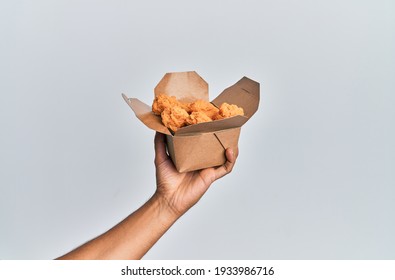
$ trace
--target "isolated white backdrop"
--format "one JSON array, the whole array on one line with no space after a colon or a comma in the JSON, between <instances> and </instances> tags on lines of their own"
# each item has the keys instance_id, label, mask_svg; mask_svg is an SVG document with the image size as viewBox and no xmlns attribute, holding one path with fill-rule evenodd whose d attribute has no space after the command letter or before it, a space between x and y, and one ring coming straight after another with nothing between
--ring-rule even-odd
<instances>
[{"instance_id":1,"label":"isolated white backdrop","mask_svg":"<svg viewBox=\"0 0 395 280\"><path fill-rule=\"evenodd\" d=\"M395 1L290 1L82 1L1 1L0 9L0 259L46 259L55 258L107 230L145 202L155 190L153 158L153 133L141 124L121 98L121 92L151 103L154 86L166 72L196 70L209 84L212 98L245 75L262 83L260 111L242 128L239 159L233 173L214 184L201 201L175 224L144 258L151 259L395 259L395 123Z\"/></svg>"}]
</instances>

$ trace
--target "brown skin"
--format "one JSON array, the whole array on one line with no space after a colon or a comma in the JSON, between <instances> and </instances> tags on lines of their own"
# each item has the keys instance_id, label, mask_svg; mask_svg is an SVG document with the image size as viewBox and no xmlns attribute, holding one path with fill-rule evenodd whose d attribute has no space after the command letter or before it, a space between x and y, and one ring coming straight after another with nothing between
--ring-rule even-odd
<instances>
[{"instance_id":1,"label":"brown skin","mask_svg":"<svg viewBox=\"0 0 395 280\"><path fill-rule=\"evenodd\" d=\"M155 138L155 160L157 189L153 196L142 206L118 224L103 234L57 259L141 259L148 251L174 223L178 219L194 205L197 203L213 182L231 172L235 163L238 151L233 152L230 148L226 150L226 156L227 160L225 164L219 167L205 169L183 173L179 173L175 168L171 160L166 151L165 138L164 134L156 133Z\"/></svg>"}]
</instances>

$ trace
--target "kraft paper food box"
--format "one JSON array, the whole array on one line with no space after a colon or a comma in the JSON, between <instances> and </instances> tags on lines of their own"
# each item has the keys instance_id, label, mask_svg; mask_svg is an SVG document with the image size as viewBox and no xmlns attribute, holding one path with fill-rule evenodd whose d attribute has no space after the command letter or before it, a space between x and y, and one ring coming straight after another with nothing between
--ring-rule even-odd
<instances>
[{"instance_id":1,"label":"kraft paper food box","mask_svg":"<svg viewBox=\"0 0 395 280\"><path fill-rule=\"evenodd\" d=\"M226 160L225 155L225 149L229 147L234 149L238 146L238 142L241 128L254 114L258 110L260 96L259 87L259 83L246 77L244 77L233 85L227 88L210 103L218 107L224 102L231 104L235 104L244 109L244 116L236 116L225 119L191 125L180 128L173 134L167 127L162 124L161 118L153 113L151 105L154 98L153 96L149 105L135 98L129 98L122 93L124 99L134 112L138 119L150 129L157 131L166 135L167 145L168 152L176 168L180 172L186 172L224 164ZM182 72L167 73L154 89L155 96L162 94L176 97L178 101L187 102L192 102L198 99L209 100L208 89L208 84L194 71Z\"/></svg>"}]
</instances>

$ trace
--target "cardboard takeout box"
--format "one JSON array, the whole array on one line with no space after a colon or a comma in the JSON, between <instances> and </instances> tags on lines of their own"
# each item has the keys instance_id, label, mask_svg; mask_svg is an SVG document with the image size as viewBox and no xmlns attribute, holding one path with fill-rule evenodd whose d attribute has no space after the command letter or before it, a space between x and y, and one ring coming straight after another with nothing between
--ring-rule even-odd
<instances>
[{"instance_id":1,"label":"cardboard takeout box","mask_svg":"<svg viewBox=\"0 0 395 280\"><path fill-rule=\"evenodd\" d=\"M168 152L176 168L180 172L185 172L224 164L226 160L225 155L225 149L229 147L234 149L238 146L238 142L241 126L248 121L257 110L259 105L259 83L252 80L246 77L244 77L235 84L227 88L218 96L214 99L211 103L218 107L224 102L231 104L235 104L244 109L244 116L236 116L226 119L192 125L180 128L174 134L166 127L162 123L161 118L153 113L151 105L148 105L135 98L129 98L122 93L123 98L132 109L138 118L149 128L164 134L166 134ZM155 88L154 92L155 96L163 94L174 96L179 100L183 102L191 102L198 99L209 100L208 89L208 84L195 71L183 72L167 73Z\"/></svg>"}]
</instances>

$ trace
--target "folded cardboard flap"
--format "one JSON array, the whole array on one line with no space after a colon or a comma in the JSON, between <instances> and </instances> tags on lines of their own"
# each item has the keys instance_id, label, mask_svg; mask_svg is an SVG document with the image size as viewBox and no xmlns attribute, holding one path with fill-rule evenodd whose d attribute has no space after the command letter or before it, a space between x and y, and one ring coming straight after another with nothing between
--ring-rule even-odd
<instances>
[{"instance_id":1,"label":"folded cardboard flap","mask_svg":"<svg viewBox=\"0 0 395 280\"><path fill-rule=\"evenodd\" d=\"M171 134L168 128L164 126L162 122L160 117L152 113L152 108L139 100L135 98L128 98L125 94L121 94L126 102L129 106L134 112L137 118L142 122L149 128L164 134L172 135Z\"/></svg>"},{"instance_id":2,"label":"folded cardboard flap","mask_svg":"<svg viewBox=\"0 0 395 280\"><path fill-rule=\"evenodd\" d=\"M242 107L244 111L244 115L249 119L257 111L259 104L259 83L256 82L246 77L244 77L235 84L231 86L226 89L217 97L211 102L218 107L223 103L226 102L230 104L235 104L240 107Z\"/></svg>"},{"instance_id":3,"label":"folded cardboard flap","mask_svg":"<svg viewBox=\"0 0 395 280\"><path fill-rule=\"evenodd\" d=\"M161 94L165 94L171 96L175 96L179 101L184 102L192 102L198 99L209 100L208 89L208 85L206 81L199 75L194 71L187 71L189 72L166 73L165 75L154 89L155 96Z\"/></svg>"},{"instance_id":4,"label":"folded cardboard flap","mask_svg":"<svg viewBox=\"0 0 395 280\"><path fill-rule=\"evenodd\" d=\"M178 136L190 134L210 132L216 132L214 131L224 130L232 128L240 127L249 120L248 119L248 118L244 116L235 116L226 119L200 123L193 125L186 126L179 129L173 135Z\"/></svg>"}]
</instances>

